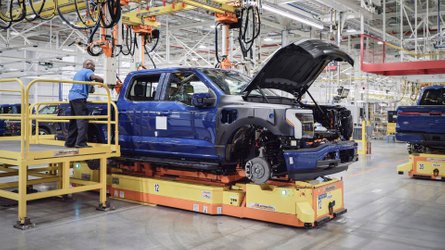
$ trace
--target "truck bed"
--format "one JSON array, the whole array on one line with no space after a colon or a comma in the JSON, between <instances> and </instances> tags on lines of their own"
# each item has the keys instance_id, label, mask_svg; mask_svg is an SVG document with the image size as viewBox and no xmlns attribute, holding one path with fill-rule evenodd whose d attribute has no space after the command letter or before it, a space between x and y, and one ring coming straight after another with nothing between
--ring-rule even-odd
<instances>
[{"instance_id":1,"label":"truck bed","mask_svg":"<svg viewBox=\"0 0 445 250\"><path fill-rule=\"evenodd\" d=\"M397 140L423 145L445 145L445 105L419 105L417 106L402 106L398 108L397 113L396 136Z\"/></svg>"}]
</instances>

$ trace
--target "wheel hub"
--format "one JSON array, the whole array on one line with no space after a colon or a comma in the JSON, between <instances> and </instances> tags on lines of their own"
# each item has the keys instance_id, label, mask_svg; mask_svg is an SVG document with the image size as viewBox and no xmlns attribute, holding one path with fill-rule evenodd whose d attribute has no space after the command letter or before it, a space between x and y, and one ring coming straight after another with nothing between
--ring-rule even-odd
<instances>
[{"instance_id":1,"label":"wheel hub","mask_svg":"<svg viewBox=\"0 0 445 250\"><path fill-rule=\"evenodd\" d=\"M246 173L246 176L255 183L258 184L262 184L266 182L271 176L271 168L269 162L264 159L264 158L260 157L256 157L246 163L245 169Z\"/></svg>"}]
</instances>

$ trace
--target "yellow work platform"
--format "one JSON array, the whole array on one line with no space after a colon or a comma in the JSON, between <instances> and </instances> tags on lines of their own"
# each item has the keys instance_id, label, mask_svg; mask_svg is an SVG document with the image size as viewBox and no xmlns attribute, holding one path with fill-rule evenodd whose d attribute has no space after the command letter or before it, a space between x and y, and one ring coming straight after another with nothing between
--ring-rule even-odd
<instances>
[{"instance_id":1,"label":"yellow work platform","mask_svg":"<svg viewBox=\"0 0 445 250\"><path fill-rule=\"evenodd\" d=\"M298 227L313 228L346 212L343 199L343 181L335 179L318 182L280 182L276 181L261 185L249 183L241 183L222 185L215 185L197 184L166 179L132 176L120 174L112 174L108 189L111 197L135 202L160 205L212 215L224 215L263 221Z\"/></svg>"},{"instance_id":2,"label":"yellow work platform","mask_svg":"<svg viewBox=\"0 0 445 250\"><path fill-rule=\"evenodd\" d=\"M120 148L116 141L112 143L111 137L118 138L117 119L118 115L116 106L111 101L110 92L107 86L99 83L89 82L38 79L29 82L26 89L20 79L0 79L0 84L13 83L16 89L0 89L0 92L8 92L19 93L21 97L21 114L0 114L0 120L13 121L20 126L20 132L18 136L0 136L0 198L18 202L18 219L15 228L24 229L35 226L27 216L27 203L34 200L92 190L100 190L100 196L98 209L105 210L109 207L106 194L107 176L107 158L120 156ZM76 116L59 116L39 114L40 105L51 105L60 104L64 102L29 103L30 90L36 83L45 84L58 84L63 83L97 85L105 89L108 97L107 102L98 102L107 105L106 115ZM64 141L55 140L55 135L40 135L38 122L48 122L57 123L68 122L68 119L74 120L81 119L88 119L92 123L104 124L107 130L107 142L102 144L90 143L90 148L64 148ZM70 170L76 162L96 159L99 163L98 181L88 181L70 176ZM57 183L57 189L41 192L29 192L34 184ZM112 116L112 111L111 106L115 108ZM17 178L11 180L11 176Z\"/></svg>"},{"instance_id":3,"label":"yellow work platform","mask_svg":"<svg viewBox=\"0 0 445 250\"><path fill-rule=\"evenodd\" d=\"M445 180L445 155L441 154L410 154L408 162L400 165L397 168L398 173L401 174L408 173L409 176L414 177L431 179L438 180Z\"/></svg>"}]
</instances>

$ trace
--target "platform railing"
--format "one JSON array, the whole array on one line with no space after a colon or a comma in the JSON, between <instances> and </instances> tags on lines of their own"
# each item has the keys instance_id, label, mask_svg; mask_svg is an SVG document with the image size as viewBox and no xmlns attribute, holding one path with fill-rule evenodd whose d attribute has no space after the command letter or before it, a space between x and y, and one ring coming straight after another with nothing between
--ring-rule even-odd
<instances>
[{"instance_id":1,"label":"platform railing","mask_svg":"<svg viewBox=\"0 0 445 250\"><path fill-rule=\"evenodd\" d=\"M102 83L96 82L75 81L69 80L36 79L29 82L25 90L24 101L25 107L30 106L27 113L26 120L26 128L25 137L32 135L32 124L34 120L36 123L36 140L38 141L40 136L38 132L38 122L69 122L69 120L89 120L90 123L96 123L105 124L107 128L107 145L111 145L111 125L115 125L114 130L115 140L114 145L118 146L118 112L117 107L111 99L111 92L107 85ZM44 104L67 104L67 102L42 102L31 105L29 104L30 90L36 83L53 84L67 83L70 84L80 84L96 86L104 89L107 97L105 101L94 101L89 103L106 104L107 108L106 115L97 115L75 116L64 116L44 115L38 114L39 107ZM25 153L29 153L30 144L30 140L25 140ZM111 109L112 105L114 109L114 121L111 120ZM33 110L37 111L33 115Z\"/></svg>"},{"instance_id":2,"label":"platform railing","mask_svg":"<svg viewBox=\"0 0 445 250\"><path fill-rule=\"evenodd\" d=\"M25 134L26 128L25 124L26 116L27 112L23 112L23 111L18 114L0 114L0 120L16 120L20 121L21 129L20 137L21 143L20 148L21 146L21 155L22 159L25 158L25 145L24 141L26 140ZM23 83L20 79L16 78L6 78L4 79L0 79L0 85L4 85L6 83L17 83L18 85L18 89L0 89L0 92L9 93L20 93L21 101L21 109L24 109L25 105L24 95L25 91L25 87Z\"/></svg>"},{"instance_id":3,"label":"platform railing","mask_svg":"<svg viewBox=\"0 0 445 250\"><path fill-rule=\"evenodd\" d=\"M445 58L445 52L441 51L432 53L417 53L414 51L408 50L402 47L389 42L377 37L367 34L361 34L360 47L360 64L379 64L399 62L417 61L444 60Z\"/></svg>"},{"instance_id":4,"label":"platform railing","mask_svg":"<svg viewBox=\"0 0 445 250\"><path fill-rule=\"evenodd\" d=\"M49 105L59 105L64 104L69 105L69 102L65 101L56 101L52 102L41 102L35 103L29 106L28 113L30 114L34 114L40 118L35 120L35 129L34 133L37 144L40 139L39 126L39 122L67 123L71 121L68 119L66 119L66 116L46 115L44 118L39 112L42 105L46 106ZM110 121L111 125L118 126L118 109L115 103L111 101L110 103L113 108L114 114L114 120ZM119 130L114 128L114 145L118 147ZM99 120L89 120L89 123L94 124L107 124L109 121ZM107 104L107 101L88 101L88 103L93 104ZM51 117L51 119L47 119L47 117ZM97 118L97 116L94 117Z\"/></svg>"},{"instance_id":5,"label":"platform railing","mask_svg":"<svg viewBox=\"0 0 445 250\"><path fill-rule=\"evenodd\" d=\"M30 144L34 143L38 143L41 137L39 133L39 122L55 122L53 123L69 122L69 120L78 120L83 119L95 124L104 124L107 129L107 140L105 144L111 146L112 144L112 125L114 125L114 146L118 147L118 140L119 136L118 129L118 110L116 105L111 99L111 92L106 84L95 82L89 82L66 80L38 79L32 80L26 87L20 79L14 78L8 78L4 79L0 79L0 86L7 83L12 84L16 84L14 89L0 89L0 92L11 93L18 93L20 96L21 114L0 114L0 120L11 120L20 121L20 136L0 136L0 140L20 140L20 159L26 159L30 152ZM49 114L39 114L40 107L43 105L51 105L68 104L68 102L42 102L30 104L30 92L33 86L38 83L55 84L65 83L72 84L82 84L100 87L104 89L107 99L104 101L90 101L89 103L106 105L106 115L101 115L71 116L57 116ZM32 130L33 122L35 122L35 135ZM114 110L112 111L111 106Z\"/></svg>"}]
</instances>

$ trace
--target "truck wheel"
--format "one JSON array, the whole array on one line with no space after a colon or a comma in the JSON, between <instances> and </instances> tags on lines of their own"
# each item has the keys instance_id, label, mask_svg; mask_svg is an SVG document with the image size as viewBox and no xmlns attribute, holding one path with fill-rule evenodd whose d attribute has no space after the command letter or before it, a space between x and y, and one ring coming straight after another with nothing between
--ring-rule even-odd
<instances>
[{"instance_id":1,"label":"truck wheel","mask_svg":"<svg viewBox=\"0 0 445 250\"><path fill-rule=\"evenodd\" d=\"M271 176L271 167L269 162L265 159L261 157L256 157L247 162L245 166L245 172L247 177L252 181L257 184L262 184L269 180Z\"/></svg>"},{"instance_id":2,"label":"truck wheel","mask_svg":"<svg viewBox=\"0 0 445 250\"><path fill-rule=\"evenodd\" d=\"M45 128L39 128L39 135L48 135L51 133Z\"/></svg>"},{"instance_id":3,"label":"truck wheel","mask_svg":"<svg viewBox=\"0 0 445 250\"><path fill-rule=\"evenodd\" d=\"M100 160L96 159L94 160L86 160L86 162L90 170L96 170L100 169Z\"/></svg>"}]
</instances>

